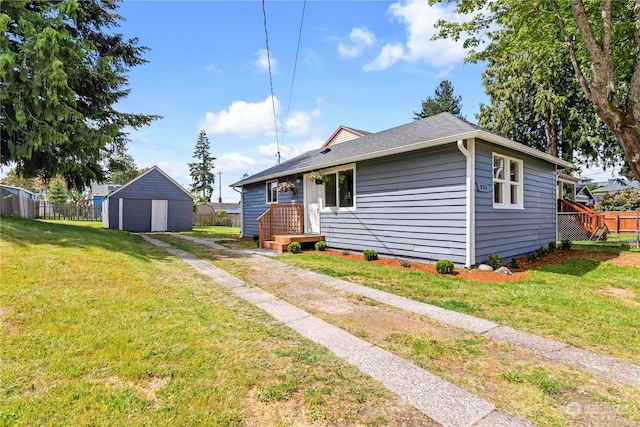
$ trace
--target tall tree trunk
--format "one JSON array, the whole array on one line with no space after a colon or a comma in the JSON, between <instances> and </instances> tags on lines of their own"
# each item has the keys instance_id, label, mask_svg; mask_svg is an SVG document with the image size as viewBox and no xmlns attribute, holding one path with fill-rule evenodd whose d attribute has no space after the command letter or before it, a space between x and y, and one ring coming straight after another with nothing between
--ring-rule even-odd
<instances>
[{"instance_id":1,"label":"tall tree trunk","mask_svg":"<svg viewBox=\"0 0 640 427\"><path fill-rule=\"evenodd\" d=\"M547 110L546 119L545 117L544 127L546 139L546 153L553 156L558 157L558 128L556 124L552 121L551 116L551 112Z\"/></svg>"}]
</instances>

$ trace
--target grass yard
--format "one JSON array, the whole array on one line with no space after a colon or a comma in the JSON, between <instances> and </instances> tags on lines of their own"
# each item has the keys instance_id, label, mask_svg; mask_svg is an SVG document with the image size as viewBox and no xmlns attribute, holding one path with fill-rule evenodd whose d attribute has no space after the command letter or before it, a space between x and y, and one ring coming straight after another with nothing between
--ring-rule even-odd
<instances>
[{"instance_id":1,"label":"grass yard","mask_svg":"<svg viewBox=\"0 0 640 427\"><path fill-rule=\"evenodd\" d=\"M400 268L355 261L311 251L294 255L285 253L277 259L289 264L411 298L420 301L494 321L501 324L562 341L581 348L617 357L636 364L640 363L640 266L640 253L630 253L639 260L636 266L618 266L610 262L578 257L530 271L524 281L499 283L484 283L411 271Z\"/></svg>"},{"instance_id":2,"label":"grass yard","mask_svg":"<svg viewBox=\"0 0 640 427\"><path fill-rule=\"evenodd\" d=\"M99 223L66 223L4 218L0 220L1 283L0 288L0 425L259 425L263 426L324 424L335 425L398 425L403 420L414 421L414 425L430 425L418 413L383 388L326 351L278 324L262 311L242 301L165 252L145 243L139 236L102 228Z\"/></svg>"}]
</instances>

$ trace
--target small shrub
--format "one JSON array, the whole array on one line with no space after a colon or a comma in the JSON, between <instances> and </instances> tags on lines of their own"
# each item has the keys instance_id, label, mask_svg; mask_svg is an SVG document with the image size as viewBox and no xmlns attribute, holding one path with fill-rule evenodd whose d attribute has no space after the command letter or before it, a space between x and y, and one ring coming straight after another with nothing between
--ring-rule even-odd
<instances>
[{"instance_id":1,"label":"small shrub","mask_svg":"<svg viewBox=\"0 0 640 427\"><path fill-rule=\"evenodd\" d=\"M365 260L368 261L376 260L378 259L378 255L376 251L372 249L366 249L368 250L364 250L363 255Z\"/></svg>"},{"instance_id":2,"label":"small shrub","mask_svg":"<svg viewBox=\"0 0 640 427\"><path fill-rule=\"evenodd\" d=\"M254 234L253 236L253 240L257 243L255 244L259 246L260 242L259 243L260 237L260 235L258 234Z\"/></svg>"},{"instance_id":3,"label":"small shrub","mask_svg":"<svg viewBox=\"0 0 640 427\"><path fill-rule=\"evenodd\" d=\"M350 255L350 252L347 250L343 250L342 253L343 257L344 256Z\"/></svg>"},{"instance_id":4,"label":"small shrub","mask_svg":"<svg viewBox=\"0 0 640 427\"><path fill-rule=\"evenodd\" d=\"M327 249L327 245L326 241L318 241L320 242L316 242L314 246L317 251L324 251Z\"/></svg>"},{"instance_id":5,"label":"small shrub","mask_svg":"<svg viewBox=\"0 0 640 427\"><path fill-rule=\"evenodd\" d=\"M489 265L495 270L496 270L502 266L503 262L502 258L497 254L493 253L489 255L488 260L488 265Z\"/></svg>"},{"instance_id":6,"label":"small shrub","mask_svg":"<svg viewBox=\"0 0 640 427\"><path fill-rule=\"evenodd\" d=\"M548 245L548 253L551 254L555 252L557 248L557 242L555 241L550 241Z\"/></svg>"},{"instance_id":7,"label":"small shrub","mask_svg":"<svg viewBox=\"0 0 640 427\"><path fill-rule=\"evenodd\" d=\"M409 268L411 265L411 263L409 261L405 260L400 260L400 265L405 268Z\"/></svg>"},{"instance_id":8,"label":"small shrub","mask_svg":"<svg viewBox=\"0 0 640 427\"><path fill-rule=\"evenodd\" d=\"M547 255L547 248L543 246L542 246L536 250L538 257L541 258Z\"/></svg>"},{"instance_id":9,"label":"small shrub","mask_svg":"<svg viewBox=\"0 0 640 427\"><path fill-rule=\"evenodd\" d=\"M561 249L564 250L570 250L572 245L572 241L568 239L563 239L561 242Z\"/></svg>"},{"instance_id":10,"label":"small shrub","mask_svg":"<svg viewBox=\"0 0 640 427\"><path fill-rule=\"evenodd\" d=\"M454 270L454 265L453 261L445 259L437 261L437 262L435 266L437 272L441 274L452 274Z\"/></svg>"},{"instance_id":11,"label":"small shrub","mask_svg":"<svg viewBox=\"0 0 640 427\"><path fill-rule=\"evenodd\" d=\"M533 251L535 252L530 253L527 258L528 262L535 262L538 258L539 257L537 251Z\"/></svg>"},{"instance_id":12,"label":"small shrub","mask_svg":"<svg viewBox=\"0 0 640 427\"><path fill-rule=\"evenodd\" d=\"M287 251L291 253L299 253L301 250L301 244L298 242L291 242L287 247Z\"/></svg>"},{"instance_id":13,"label":"small shrub","mask_svg":"<svg viewBox=\"0 0 640 427\"><path fill-rule=\"evenodd\" d=\"M518 268L520 267L520 263L518 259L518 258L513 257L510 262L510 266L513 268Z\"/></svg>"}]
</instances>

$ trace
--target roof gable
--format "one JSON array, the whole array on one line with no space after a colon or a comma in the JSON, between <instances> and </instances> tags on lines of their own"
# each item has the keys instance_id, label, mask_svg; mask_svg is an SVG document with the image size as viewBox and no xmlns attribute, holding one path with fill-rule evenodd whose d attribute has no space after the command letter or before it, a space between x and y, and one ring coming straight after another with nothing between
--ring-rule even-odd
<instances>
[{"instance_id":1,"label":"roof gable","mask_svg":"<svg viewBox=\"0 0 640 427\"><path fill-rule=\"evenodd\" d=\"M370 132L363 131L341 125L322 146L323 148L331 145L340 143L348 141L362 137L362 136L370 134Z\"/></svg>"},{"instance_id":2,"label":"roof gable","mask_svg":"<svg viewBox=\"0 0 640 427\"><path fill-rule=\"evenodd\" d=\"M155 165L145 172L117 189L104 197L109 198L113 196L125 191L129 188L133 186L138 182L142 180L147 176L153 173L157 173L161 174L164 178L190 198L192 199L195 197L180 185L173 179L158 167Z\"/></svg>"},{"instance_id":3,"label":"roof gable","mask_svg":"<svg viewBox=\"0 0 640 427\"><path fill-rule=\"evenodd\" d=\"M335 144L310 151L231 185L238 186L253 183L286 175L307 172L313 170L320 169L427 148L433 147L470 138L480 138L494 144L506 147L544 160L551 163L565 167L574 167L570 163L488 131L479 126L445 112L406 124L378 132L365 135L345 143Z\"/></svg>"}]
</instances>

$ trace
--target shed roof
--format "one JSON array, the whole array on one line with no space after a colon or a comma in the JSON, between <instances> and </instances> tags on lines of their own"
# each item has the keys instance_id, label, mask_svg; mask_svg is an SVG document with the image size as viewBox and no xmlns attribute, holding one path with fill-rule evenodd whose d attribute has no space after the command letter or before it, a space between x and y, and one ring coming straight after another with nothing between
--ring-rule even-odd
<instances>
[{"instance_id":1,"label":"shed roof","mask_svg":"<svg viewBox=\"0 0 640 427\"><path fill-rule=\"evenodd\" d=\"M534 149L523 144L515 142L491 132L477 125L446 112L376 133L367 134L355 139L308 152L230 185L233 187L245 185L283 176L331 167L353 162L371 159L437 146L470 138L480 138L488 141L544 160L565 168L573 168L572 164L563 160Z\"/></svg>"},{"instance_id":2,"label":"shed roof","mask_svg":"<svg viewBox=\"0 0 640 427\"><path fill-rule=\"evenodd\" d=\"M194 196L158 167L155 165L142 174L128 182L104 197L105 199L110 198L130 186L131 186L143 177L155 171L159 172L161 174L174 185L181 190L186 194L192 199L194 199Z\"/></svg>"}]
</instances>

